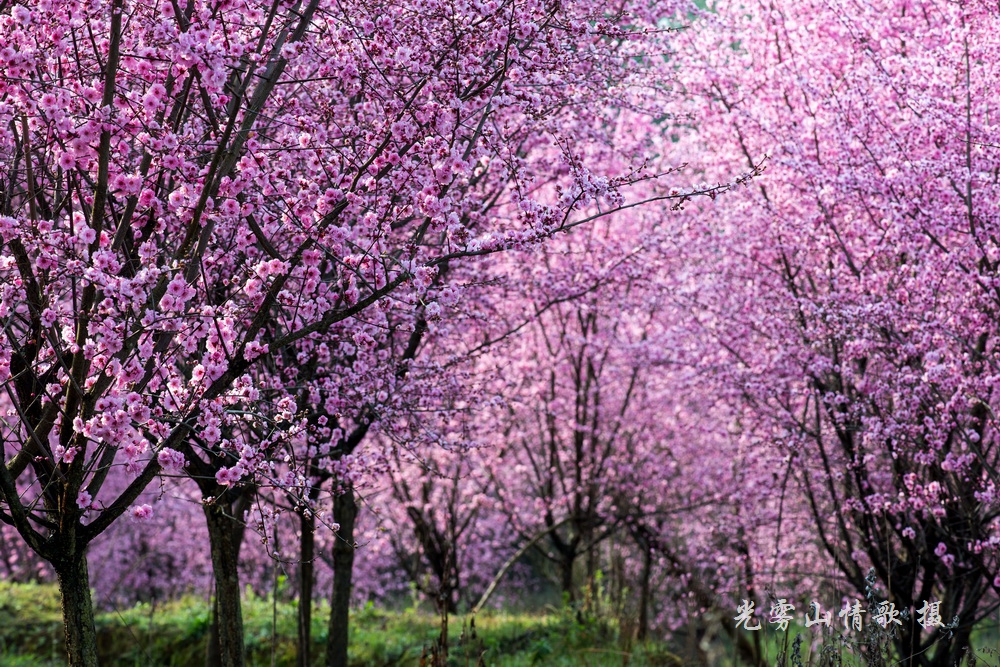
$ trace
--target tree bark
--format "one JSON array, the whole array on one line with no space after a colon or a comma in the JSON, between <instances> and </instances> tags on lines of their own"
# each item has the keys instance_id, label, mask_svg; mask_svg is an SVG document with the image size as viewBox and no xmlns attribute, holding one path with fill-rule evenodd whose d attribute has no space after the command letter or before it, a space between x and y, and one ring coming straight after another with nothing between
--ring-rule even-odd
<instances>
[{"instance_id":1,"label":"tree bark","mask_svg":"<svg viewBox=\"0 0 1000 667\"><path fill-rule=\"evenodd\" d=\"M953 636L949 639L939 643L933 660L928 659L925 654L908 656L903 653L903 657L917 658L920 662L915 664L925 664L931 667L949 667L962 664L963 660L968 659L968 665L974 664L971 654L971 626L961 626L953 632Z\"/></svg>"},{"instance_id":2,"label":"tree bark","mask_svg":"<svg viewBox=\"0 0 1000 667\"><path fill-rule=\"evenodd\" d=\"M341 525L333 550L334 575L327 648L326 667L348 667L349 612L355 547L353 535L358 508L354 496L353 488L349 487L334 499L334 519Z\"/></svg>"},{"instance_id":3,"label":"tree bark","mask_svg":"<svg viewBox=\"0 0 1000 667\"><path fill-rule=\"evenodd\" d=\"M208 529L215 584L214 624L217 634L217 643L210 637L206 661L208 667L243 667L245 662L243 628L238 567L241 531L235 529L234 518L226 514L227 503L219 502L203 506Z\"/></svg>"},{"instance_id":4,"label":"tree bark","mask_svg":"<svg viewBox=\"0 0 1000 667\"><path fill-rule=\"evenodd\" d=\"M85 551L69 555L64 561L52 563L57 574L61 597L66 648L69 667L98 667L93 607L89 583L88 566Z\"/></svg>"},{"instance_id":5,"label":"tree bark","mask_svg":"<svg viewBox=\"0 0 1000 667\"><path fill-rule=\"evenodd\" d=\"M310 663L311 641L311 624L314 577L315 531L315 518L313 514L303 512L300 516L300 526L301 530L300 541L299 592L298 617L298 642L297 663L298 667L309 667Z\"/></svg>"},{"instance_id":6,"label":"tree bark","mask_svg":"<svg viewBox=\"0 0 1000 667\"><path fill-rule=\"evenodd\" d=\"M599 615L606 611L599 608L599 594L597 578L597 554L595 546L591 546L587 551L585 560L586 574L586 602L590 612ZM583 544L592 544L590 530L583 533Z\"/></svg>"},{"instance_id":7,"label":"tree bark","mask_svg":"<svg viewBox=\"0 0 1000 667\"><path fill-rule=\"evenodd\" d=\"M642 580L640 583L641 594L640 592L638 627L637 632L637 639L640 641L645 641L648 635L649 621L649 611L651 591L650 583L652 564L652 550L649 545L643 545L644 552L643 555Z\"/></svg>"},{"instance_id":8,"label":"tree bark","mask_svg":"<svg viewBox=\"0 0 1000 667\"><path fill-rule=\"evenodd\" d=\"M564 557L560 564L561 584L562 592L569 603L576 603L576 591L573 584L574 582L573 572L576 558Z\"/></svg>"}]
</instances>

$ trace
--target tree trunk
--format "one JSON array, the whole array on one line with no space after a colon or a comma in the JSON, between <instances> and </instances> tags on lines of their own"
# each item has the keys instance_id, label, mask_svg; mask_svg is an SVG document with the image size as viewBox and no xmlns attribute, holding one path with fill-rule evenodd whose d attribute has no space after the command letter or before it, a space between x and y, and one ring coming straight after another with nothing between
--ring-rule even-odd
<instances>
[{"instance_id":1,"label":"tree trunk","mask_svg":"<svg viewBox=\"0 0 1000 667\"><path fill-rule=\"evenodd\" d=\"M564 597L569 603L574 603L576 600L575 590L573 584L574 579L573 572L576 558L564 557L560 564L561 586Z\"/></svg>"},{"instance_id":2,"label":"tree trunk","mask_svg":"<svg viewBox=\"0 0 1000 667\"><path fill-rule=\"evenodd\" d=\"M975 664L972 656L970 640L971 632L971 626L962 626L953 632L953 636L948 640L942 641L938 645L934 660L929 660L922 656L912 656L921 659L921 664L926 664L932 667L949 667L962 664L962 661L967 659L969 665ZM904 658L909 657L904 654Z\"/></svg>"},{"instance_id":3,"label":"tree trunk","mask_svg":"<svg viewBox=\"0 0 1000 667\"><path fill-rule=\"evenodd\" d=\"M353 488L349 487L334 499L334 519L341 525L333 549L334 575L327 648L326 667L348 667L349 612L354 558L354 527L358 509L354 496Z\"/></svg>"},{"instance_id":4,"label":"tree trunk","mask_svg":"<svg viewBox=\"0 0 1000 667\"><path fill-rule=\"evenodd\" d=\"M219 610L217 597L212 594L211 603L212 607L210 621L208 639L206 648L205 667L214 667L221 663L221 654L219 634Z\"/></svg>"},{"instance_id":5,"label":"tree trunk","mask_svg":"<svg viewBox=\"0 0 1000 667\"><path fill-rule=\"evenodd\" d=\"M300 525L301 531L300 546L299 587L298 620L298 642L297 663L298 667L310 667L312 602L314 578L315 517L311 512L307 513L303 512L300 516Z\"/></svg>"},{"instance_id":6,"label":"tree trunk","mask_svg":"<svg viewBox=\"0 0 1000 667\"><path fill-rule=\"evenodd\" d=\"M443 574L440 593L443 598L445 606L444 613L457 613L457 606L460 580L457 557L457 539L454 543L448 543Z\"/></svg>"},{"instance_id":7,"label":"tree trunk","mask_svg":"<svg viewBox=\"0 0 1000 667\"><path fill-rule=\"evenodd\" d=\"M61 596L66 649L69 667L98 667L97 657L96 634L94 622L94 615L89 582L88 566L85 551L71 555L64 561L52 564L56 570Z\"/></svg>"},{"instance_id":8,"label":"tree trunk","mask_svg":"<svg viewBox=\"0 0 1000 667\"><path fill-rule=\"evenodd\" d=\"M606 611L599 608L600 600L600 591L598 590L597 573L598 568L596 548L592 546L586 553L585 563L586 571L586 605L589 611L594 614L599 615ZM583 538L583 544L591 544L591 536L590 531L582 532Z\"/></svg>"},{"instance_id":9,"label":"tree trunk","mask_svg":"<svg viewBox=\"0 0 1000 667\"><path fill-rule=\"evenodd\" d=\"M214 646L211 636L206 659L207 667L244 667L244 643L238 567L239 553L239 541L242 531L235 530L234 518L225 513L226 504L220 500L215 503L204 505L204 511L208 528L215 584L215 623L218 643Z\"/></svg>"},{"instance_id":10,"label":"tree trunk","mask_svg":"<svg viewBox=\"0 0 1000 667\"><path fill-rule=\"evenodd\" d=\"M649 617L649 610L651 590L650 583L652 564L652 550L649 545L644 545L642 576L642 580L640 583L640 590L639 613L637 635L638 641L645 641L648 635Z\"/></svg>"}]
</instances>

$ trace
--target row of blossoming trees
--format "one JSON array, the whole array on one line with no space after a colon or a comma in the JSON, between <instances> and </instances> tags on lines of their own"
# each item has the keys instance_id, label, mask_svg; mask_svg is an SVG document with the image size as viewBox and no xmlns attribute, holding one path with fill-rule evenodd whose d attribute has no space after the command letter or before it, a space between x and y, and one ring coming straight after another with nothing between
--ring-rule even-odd
<instances>
[{"instance_id":1,"label":"row of blossoming trees","mask_svg":"<svg viewBox=\"0 0 1000 667\"><path fill-rule=\"evenodd\" d=\"M906 610L937 599L953 638L903 618L895 649L918 664L954 664L974 627L998 605L996 399L1000 181L993 87L1000 63L998 9L982 1L717 3L708 8L668 3L429 2L213 1L0 2L0 169L4 193L0 213L0 444L0 567L9 578L55 577L61 589L70 664L97 664L91 585L101 606L211 589L214 611L207 664L243 665L240 581L264 585L279 571L292 572L299 604L300 664L307 665L313 599L331 599L328 664L345 665L351 599L388 598L408 579L443 611L478 608L502 577L550 577L571 602L587 597L602 570L621 604L634 607L639 635L717 620L750 662L764 664L760 636L732 626L737 603L753 599L765 612L771 595L834 606L866 595L872 568L883 598Z\"/></svg>"}]
</instances>

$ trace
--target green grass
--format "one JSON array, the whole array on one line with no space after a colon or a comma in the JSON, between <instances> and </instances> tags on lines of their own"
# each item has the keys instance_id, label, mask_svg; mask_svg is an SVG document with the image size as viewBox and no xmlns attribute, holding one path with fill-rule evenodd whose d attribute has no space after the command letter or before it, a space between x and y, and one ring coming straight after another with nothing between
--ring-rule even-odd
<instances>
[{"instance_id":1,"label":"green grass","mask_svg":"<svg viewBox=\"0 0 1000 667\"><path fill-rule=\"evenodd\" d=\"M481 657L484 664L507 667L536 665L661 667L681 664L663 645L651 642L638 646L619 643L614 623L594 620L581 622L573 612L550 610L540 614L491 612L482 614L471 628L468 618L460 615L449 618L449 667L474 667ZM99 614L96 621L100 664L128 667L139 666L185 667L203 664L209 628L210 607L204 599L187 598L153 607L145 604L124 610ZM57 589L50 585L15 585L0 581L0 667L52 667L63 664L61 616ZM413 609L389 612L369 606L352 614L350 662L358 667L393 665L417 667L423 650L433 644L441 632L437 616ZM248 594L244 599L245 640L249 665L269 666L273 665L294 665L296 652L296 604L280 602L274 607L271 600ZM312 632L314 664L323 664L328 607L322 603L315 608Z\"/></svg>"},{"instance_id":2,"label":"green grass","mask_svg":"<svg viewBox=\"0 0 1000 667\"><path fill-rule=\"evenodd\" d=\"M743 664L725 633L686 639L682 630L672 645L656 642L635 643L621 636L615 621L580 617L574 610L549 607L540 613L488 612L479 616L472 628L466 615L449 618L449 667L475 667L481 658L484 665L503 667L551 666L556 667L673 667L695 661L677 658L691 648L691 640L705 649L702 660L717 667L736 667ZM97 616L99 664L124 667L141 666L185 667L203 665L208 634L210 609L206 600L192 597L154 606L146 604ZM0 667L53 667L64 664L58 592L53 585L14 585L0 580ZM415 609L389 611L369 606L352 614L350 656L353 667L418 667L423 650L433 645L440 633L440 621L435 615ZM277 603L248 592L244 599L245 635L249 666L295 665L297 606L293 603ZM765 662L770 665L821 665L820 653L809 646L817 633L793 624L787 633L763 632ZM1000 621L994 619L978 625L972 639L979 667L1000 667ZM312 632L314 664L323 665L328 607L322 603L314 611ZM843 667L862 667L865 663L852 646L838 646L835 639L827 641L827 650L835 649ZM794 640L802 635L798 661L793 658Z\"/></svg>"}]
</instances>

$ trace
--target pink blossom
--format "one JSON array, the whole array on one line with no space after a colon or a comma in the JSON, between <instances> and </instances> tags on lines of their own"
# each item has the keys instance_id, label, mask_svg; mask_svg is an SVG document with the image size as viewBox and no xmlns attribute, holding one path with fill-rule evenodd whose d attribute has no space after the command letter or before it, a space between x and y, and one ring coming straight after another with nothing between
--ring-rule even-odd
<instances>
[{"instance_id":1,"label":"pink blossom","mask_svg":"<svg viewBox=\"0 0 1000 667\"><path fill-rule=\"evenodd\" d=\"M231 486L239 482L243 475L242 471L237 470L235 466L232 468L222 468L218 470L215 477L218 484L225 486Z\"/></svg>"},{"instance_id":2,"label":"pink blossom","mask_svg":"<svg viewBox=\"0 0 1000 667\"><path fill-rule=\"evenodd\" d=\"M214 444L220 440L221 436L221 432L218 426L214 424L209 424L204 430L202 434L206 442L210 444Z\"/></svg>"},{"instance_id":3,"label":"pink blossom","mask_svg":"<svg viewBox=\"0 0 1000 667\"><path fill-rule=\"evenodd\" d=\"M42 326L48 328L54 325L57 319L56 313L50 308L46 308L41 315L41 320Z\"/></svg>"},{"instance_id":4,"label":"pink blossom","mask_svg":"<svg viewBox=\"0 0 1000 667\"><path fill-rule=\"evenodd\" d=\"M194 296L194 290L187 283L183 276L177 274L167 286L167 294L174 299L174 307L178 307Z\"/></svg>"},{"instance_id":5,"label":"pink blossom","mask_svg":"<svg viewBox=\"0 0 1000 667\"><path fill-rule=\"evenodd\" d=\"M12 9L11 13L15 21L23 27L27 27L32 23L33 13L26 7L17 3Z\"/></svg>"},{"instance_id":6,"label":"pink blossom","mask_svg":"<svg viewBox=\"0 0 1000 667\"><path fill-rule=\"evenodd\" d=\"M53 454L56 460L57 461L66 464L72 463L79 450L77 447L73 447L65 448L61 445L56 445L53 449Z\"/></svg>"},{"instance_id":7,"label":"pink blossom","mask_svg":"<svg viewBox=\"0 0 1000 667\"><path fill-rule=\"evenodd\" d=\"M178 473L182 472L186 464L186 462L182 453L169 448L164 448L157 454L157 460L167 473Z\"/></svg>"},{"instance_id":8,"label":"pink blossom","mask_svg":"<svg viewBox=\"0 0 1000 667\"><path fill-rule=\"evenodd\" d=\"M93 504L93 500L91 494L85 490L81 490L78 495L76 502L78 507L85 510L91 508Z\"/></svg>"}]
</instances>

